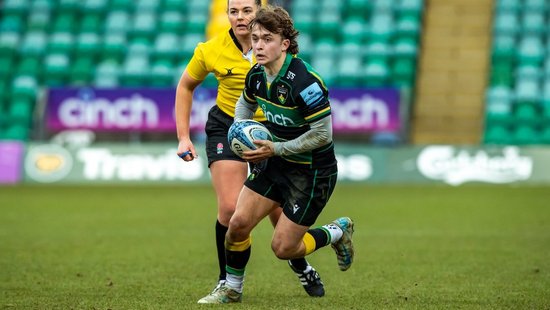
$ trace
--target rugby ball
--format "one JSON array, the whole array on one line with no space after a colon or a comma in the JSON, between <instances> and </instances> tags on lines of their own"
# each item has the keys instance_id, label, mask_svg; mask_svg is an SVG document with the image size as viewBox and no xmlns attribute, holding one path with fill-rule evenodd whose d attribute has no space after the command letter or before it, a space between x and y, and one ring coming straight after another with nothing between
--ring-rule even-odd
<instances>
[{"instance_id":1,"label":"rugby ball","mask_svg":"<svg viewBox=\"0 0 550 310\"><path fill-rule=\"evenodd\" d=\"M228 131L228 142L232 151L241 158L244 151L253 150L257 148L253 141L258 140L268 140L273 141L272 136L268 129L261 123L250 119L235 121L230 127Z\"/></svg>"}]
</instances>

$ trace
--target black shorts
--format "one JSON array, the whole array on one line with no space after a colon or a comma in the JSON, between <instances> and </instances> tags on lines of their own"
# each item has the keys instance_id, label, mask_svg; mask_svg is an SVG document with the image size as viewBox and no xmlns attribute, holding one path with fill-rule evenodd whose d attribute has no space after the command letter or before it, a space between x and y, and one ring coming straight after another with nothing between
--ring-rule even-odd
<instances>
[{"instance_id":1,"label":"black shorts","mask_svg":"<svg viewBox=\"0 0 550 310\"><path fill-rule=\"evenodd\" d=\"M289 163L279 157L272 157L263 171L256 174L250 174L244 185L255 192L263 196L280 203L284 213L290 220L297 224L305 226L312 226L327 203L334 189L337 179L337 165L331 166L326 168L312 169L306 166Z\"/></svg>"},{"instance_id":2,"label":"black shorts","mask_svg":"<svg viewBox=\"0 0 550 310\"><path fill-rule=\"evenodd\" d=\"M206 137L206 152L208 160L208 167L215 161L222 160L234 160L244 162L244 160L237 156L230 148L227 137L228 131L233 122L233 118L222 111L215 105L210 109L205 127Z\"/></svg>"}]
</instances>

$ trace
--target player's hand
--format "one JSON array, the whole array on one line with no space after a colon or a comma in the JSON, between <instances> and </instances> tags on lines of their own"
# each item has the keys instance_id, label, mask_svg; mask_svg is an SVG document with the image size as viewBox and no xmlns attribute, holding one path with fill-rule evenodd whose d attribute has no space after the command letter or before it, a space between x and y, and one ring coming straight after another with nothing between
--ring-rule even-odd
<instances>
[{"instance_id":1,"label":"player's hand","mask_svg":"<svg viewBox=\"0 0 550 310\"><path fill-rule=\"evenodd\" d=\"M250 162L256 163L266 159L275 155L274 150L274 142L267 140L255 140L254 143L257 147L257 149L243 152L243 159Z\"/></svg>"},{"instance_id":2,"label":"player's hand","mask_svg":"<svg viewBox=\"0 0 550 310\"><path fill-rule=\"evenodd\" d=\"M193 143L188 139L183 139L179 142L178 146L177 155L185 161L191 161L194 159L198 157L198 155L195 150Z\"/></svg>"}]
</instances>

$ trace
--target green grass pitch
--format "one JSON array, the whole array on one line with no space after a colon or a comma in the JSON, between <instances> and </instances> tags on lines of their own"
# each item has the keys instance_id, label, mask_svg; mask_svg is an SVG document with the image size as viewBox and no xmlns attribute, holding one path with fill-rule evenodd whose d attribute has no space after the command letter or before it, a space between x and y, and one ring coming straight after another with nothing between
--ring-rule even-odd
<instances>
[{"instance_id":1,"label":"green grass pitch","mask_svg":"<svg viewBox=\"0 0 550 310\"><path fill-rule=\"evenodd\" d=\"M316 299L308 297L284 261L277 260L270 250L271 227L266 220L254 230L252 255L248 268L242 305L231 305L232 309L550 309L550 188L470 185L455 188L444 186L362 186L344 184L338 186L317 224L323 224L341 215L348 215L356 221L355 243L356 255L354 264L348 272L340 272L332 249L324 248L308 257L325 282L326 297ZM209 186L182 186L34 186L0 187L0 309L203 309L212 307L196 305L196 301L213 288L218 273L213 239L215 218L214 194Z\"/></svg>"}]
</instances>

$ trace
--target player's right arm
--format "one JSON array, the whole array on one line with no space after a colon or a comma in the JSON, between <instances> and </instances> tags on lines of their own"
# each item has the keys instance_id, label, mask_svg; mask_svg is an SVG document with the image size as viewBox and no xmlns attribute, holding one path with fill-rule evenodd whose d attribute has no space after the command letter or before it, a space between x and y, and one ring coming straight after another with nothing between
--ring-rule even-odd
<instances>
[{"instance_id":1,"label":"player's right arm","mask_svg":"<svg viewBox=\"0 0 550 310\"><path fill-rule=\"evenodd\" d=\"M185 69L180 79L177 86L175 104L175 113L178 143L178 148L177 152L178 156L190 150L191 154L183 157L184 161L189 161L197 157L197 154L190 137L190 120L193 94L194 90L202 81L193 79Z\"/></svg>"},{"instance_id":2,"label":"player's right arm","mask_svg":"<svg viewBox=\"0 0 550 310\"><path fill-rule=\"evenodd\" d=\"M207 68L203 49L205 44L199 43L195 49L193 56L181 76L176 89L175 108L175 114L177 131L178 145L177 155L180 156L185 152L189 152L192 154L181 157L184 161L189 161L197 157L197 154L190 137L190 121L192 105L193 95L195 89L206 77L209 72Z\"/></svg>"}]
</instances>

